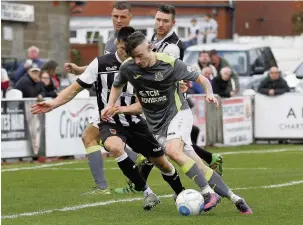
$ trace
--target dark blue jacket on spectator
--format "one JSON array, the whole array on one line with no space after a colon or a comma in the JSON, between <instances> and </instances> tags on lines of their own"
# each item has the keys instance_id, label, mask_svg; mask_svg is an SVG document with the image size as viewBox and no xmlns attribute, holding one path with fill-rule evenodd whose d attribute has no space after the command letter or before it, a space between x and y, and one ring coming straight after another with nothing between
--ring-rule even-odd
<instances>
[{"instance_id":1,"label":"dark blue jacket on spectator","mask_svg":"<svg viewBox=\"0 0 303 225\"><path fill-rule=\"evenodd\" d=\"M27 74L27 70L24 67L24 65L26 61L25 61L21 63L20 63L15 73L14 77L14 81L17 82L20 78L26 74ZM36 65L40 68L43 66L44 62L40 59L34 59L32 63L33 64L38 64Z\"/></svg>"}]
</instances>

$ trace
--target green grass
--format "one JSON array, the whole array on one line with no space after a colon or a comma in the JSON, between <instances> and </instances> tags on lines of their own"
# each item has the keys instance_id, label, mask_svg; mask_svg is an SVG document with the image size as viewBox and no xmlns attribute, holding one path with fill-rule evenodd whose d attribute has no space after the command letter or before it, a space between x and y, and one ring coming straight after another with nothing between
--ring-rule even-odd
<instances>
[{"instance_id":1,"label":"green grass","mask_svg":"<svg viewBox=\"0 0 303 225\"><path fill-rule=\"evenodd\" d=\"M148 213L141 209L142 200L115 203L93 207L89 207L76 210L59 211L55 209L115 200L135 198L142 198L141 194L97 196L84 196L79 194L88 190L94 185L86 161L76 161L72 164L29 170L24 170L9 172L2 172L2 216L48 210L54 210L50 213L2 219L2 225L20 224L25 225L61 225L96 224L100 225L127 224L131 225L135 224L182 225L186 224L237 225L265 225L269 224L278 225L298 225L303 223L303 202L302 197L303 183L291 186L274 188L262 188L262 186L286 183L303 180L303 148L298 145L252 145L234 148L211 148L213 152L286 149L284 152L253 154L236 154L224 156L224 165L225 169L223 178L231 188L252 187L260 187L254 189L240 190L234 191L244 197L254 211L254 215L243 215L239 214L233 204L227 200L223 200L221 204L209 213L205 213L201 216L183 217L177 211L171 198L161 198L161 204ZM117 166L114 160L107 158L105 162L106 174L110 188L125 185L125 179L120 170L111 169ZM154 168L148 182L152 189L159 195L165 195L173 193L162 179L158 171ZM187 188L195 188L194 183L182 174L182 181ZM21 167L39 166L39 164L29 164L20 165L5 165L2 169ZM71 170L74 168L88 168L83 170ZM54 170L50 168L61 168L64 170Z\"/></svg>"}]
</instances>

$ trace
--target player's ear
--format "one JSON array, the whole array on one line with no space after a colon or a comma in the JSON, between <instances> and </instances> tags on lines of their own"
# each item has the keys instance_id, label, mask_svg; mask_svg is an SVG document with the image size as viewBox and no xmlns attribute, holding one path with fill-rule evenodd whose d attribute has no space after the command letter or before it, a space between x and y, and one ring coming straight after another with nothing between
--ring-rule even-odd
<instances>
[{"instance_id":1,"label":"player's ear","mask_svg":"<svg viewBox=\"0 0 303 225\"><path fill-rule=\"evenodd\" d=\"M176 20L174 18L173 23L174 26L176 24Z\"/></svg>"}]
</instances>

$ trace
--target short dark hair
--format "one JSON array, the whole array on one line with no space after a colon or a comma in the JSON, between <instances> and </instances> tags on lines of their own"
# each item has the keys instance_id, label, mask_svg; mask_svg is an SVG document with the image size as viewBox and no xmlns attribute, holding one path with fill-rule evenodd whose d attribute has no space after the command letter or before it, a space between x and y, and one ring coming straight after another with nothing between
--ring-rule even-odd
<instances>
[{"instance_id":1,"label":"short dark hair","mask_svg":"<svg viewBox=\"0 0 303 225\"><path fill-rule=\"evenodd\" d=\"M126 44L126 53L130 56L132 56L132 53L135 48L139 45L143 43L146 39L146 36L142 33L139 31L135 31L135 32L128 36Z\"/></svg>"},{"instance_id":2,"label":"short dark hair","mask_svg":"<svg viewBox=\"0 0 303 225\"><path fill-rule=\"evenodd\" d=\"M56 69L59 65L55 60L50 60L48 61L44 64L43 65L41 69L42 70L47 70L47 71L52 69Z\"/></svg>"},{"instance_id":3,"label":"short dark hair","mask_svg":"<svg viewBox=\"0 0 303 225\"><path fill-rule=\"evenodd\" d=\"M135 32L135 29L133 27L129 26L125 27L124 27L119 30L117 34L117 40L118 42L121 41L125 42L126 44L128 37L129 36Z\"/></svg>"},{"instance_id":4,"label":"short dark hair","mask_svg":"<svg viewBox=\"0 0 303 225\"><path fill-rule=\"evenodd\" d=\"M199 55L204 54L209 54L209 52L205 50L202 50Z\"/></svg>"},{"instance_id":5,"label":"short dark hair","mask_svg":"<svg viewBox=\"0 0 303 225\"><path fill-rule=\"evenodd\" d=\"M172 15L172 19L174 20L176 15L176 11L174 6L166 4L162 4L158 7L157 11L159 11L166 14L170 14Z\"/></svg>"},{"instance_id":6,"label":"short dark hair","mask_svg":"<svg viewBox=\"0 0 303 225\"><path fill-rule=\"evenodd\" d=\"M209 56L218 55L218 52L214 49L213 49L209 51Z\"/></svg>"},{"instance_id":7,"label":"short dark hair","mask_svg":"<svg viewBox=\"0 0 303 225\"><path fill-rule=\"evenodd\" d=\"M127 9L130 13L131 11L131 4L125 1L116 1L114 5L113 4L113 9L123 10Z\"/></svg>"}]
</instances>

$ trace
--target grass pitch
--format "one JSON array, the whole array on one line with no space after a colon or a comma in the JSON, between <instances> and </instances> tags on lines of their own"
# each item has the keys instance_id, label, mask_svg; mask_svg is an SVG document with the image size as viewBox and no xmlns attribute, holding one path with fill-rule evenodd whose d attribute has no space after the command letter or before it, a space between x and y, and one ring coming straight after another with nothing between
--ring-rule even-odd
<instances>
[{"instance_id":1,"label":"grass pitch","mask_svg":"<svg viewBox=\"0 0 303 225\"><path fill-rule=\"evenodd\" d=\"M251 146L209 149L214 152L225 152L224 159L224 180L235 192L244 197L253 210L254 215L242 215L238 213L234 205L226 199L209 213L204 213L200 216L184 217L177 212L172 197L168 196L173 192L163 180L158 170L154 168L148 180L150 187L161 197L161 203L150 212L146 212L141 208L142 202L142 194L135 194L121 195L113 194L105 196L84 196L80 194L87 191L94 185L86 160L80 161L67 161L49 164L34 164L8 165L2 166L2 225L62 225L96 224L101 225L127 224L131 225L136 224L144 225L149 224L177 225L192 224L231 225L266 225L270 224L277 225L296 225L303 224L303 147L298 145L249 145ZM114 188L125 185L125 178L113 159L105 158L106 176L110 187ZM186 188L195 188L194 183L181 173L182 182Z\"/></svg>"}]
</instances>

